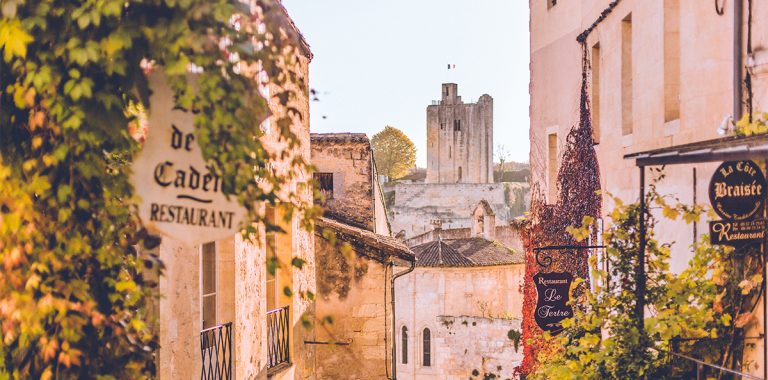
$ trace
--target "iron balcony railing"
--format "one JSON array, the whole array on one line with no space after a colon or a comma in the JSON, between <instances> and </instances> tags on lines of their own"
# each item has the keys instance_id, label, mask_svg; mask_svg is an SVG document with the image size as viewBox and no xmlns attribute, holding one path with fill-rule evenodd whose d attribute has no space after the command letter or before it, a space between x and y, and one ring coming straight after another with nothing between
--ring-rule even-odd
<instances>
[{"instance_id":1,"label":"iron balcony railing","mask_svg":"<svg viewBox=\"0 0 768 380\"><path fill-rule=\"evenodd\" d=\"M202 365L201 380L233 380L232 371L232 322L215 326L201 331L200 336L200 343L202 359Z\"/></svg>"},{"instance_id":2,"label":"iron balcony railing","mask_svg":"<svg viewBox=\"0 0 768 380\"><path fill-rule=\"evenodd\" d=\"M287 306L267 312L267 334L268 356L268 369L278 369L290 363L290 330L289 307Z\"/></svg>"}]
</instances>

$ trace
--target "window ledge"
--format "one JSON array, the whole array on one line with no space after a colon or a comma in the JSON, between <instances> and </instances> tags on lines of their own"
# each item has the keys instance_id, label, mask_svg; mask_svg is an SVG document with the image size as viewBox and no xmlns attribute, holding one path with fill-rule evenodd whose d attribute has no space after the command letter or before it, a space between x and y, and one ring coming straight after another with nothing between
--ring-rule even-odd
<instances>
[{"instance_id":1,"label":"window ledge","mask_svg":"<svg viewBox=\"0 0 768 380\"><path fill-rule=\"evenodd\" d=\"M633 134L626 134L628 135L623 135L621 140L622 144L622 147L627 148L625 147L629 147L633 145Z\"/></svg>"},{"instance_id":2,"label":"window ledge","mask_svg":"<svg viewBox=\"0 0 768 380\"><path fill-rule=\"evenodd\" d=\"M678 133L680 129L680 118L673 120L664 123L664 136L670 136L674 135Z\"/></svg>"},{"instance_id":3,"label":"window ledge","mask_svg":"<svg viewBox=\"0 0 768 380\"><path fill-rule=\"evenodd\" d=\"M285 362L277 365L271 368L267 368L267 377L272 377L279 373L280 373L288 369L292 366L292 362Z\"/></svg>"}]
</instances>

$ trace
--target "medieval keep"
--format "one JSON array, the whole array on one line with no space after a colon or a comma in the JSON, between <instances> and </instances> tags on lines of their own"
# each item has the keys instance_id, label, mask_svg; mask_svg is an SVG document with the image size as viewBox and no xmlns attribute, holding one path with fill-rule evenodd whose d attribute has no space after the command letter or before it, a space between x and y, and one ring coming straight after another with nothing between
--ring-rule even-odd
<instances>
[{"instance_id":1,"label":"medieval keep","mask_svg":"<svg viewBox=\"0 0 768 380\"><path fill-rule=\"evenodd\" d=\"M477 103L464 103L458 93L458 84L445 82L442 86L442 99L427 107L427 172L426 183L493 183L493 99L487 94L482 95Z\"/></svg>"}]
</instances>

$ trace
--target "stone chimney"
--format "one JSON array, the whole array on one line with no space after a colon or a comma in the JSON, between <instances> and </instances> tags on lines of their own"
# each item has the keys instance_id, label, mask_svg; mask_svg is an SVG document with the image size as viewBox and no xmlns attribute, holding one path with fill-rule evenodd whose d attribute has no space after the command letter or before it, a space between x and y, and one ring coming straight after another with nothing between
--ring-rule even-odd
<instances>
[{"instance_id":1,"label":"stone chimney","mask_svg":"<svg viewBox=\"0 0 768 380\"><path fill-rule=\"evenodd\" d=\"M432 219L429 223L433 226L432 237L432 241L438 241L442 238L440 236L442 229L442 220L438 219Z\"/></svg>"}]
</instances>

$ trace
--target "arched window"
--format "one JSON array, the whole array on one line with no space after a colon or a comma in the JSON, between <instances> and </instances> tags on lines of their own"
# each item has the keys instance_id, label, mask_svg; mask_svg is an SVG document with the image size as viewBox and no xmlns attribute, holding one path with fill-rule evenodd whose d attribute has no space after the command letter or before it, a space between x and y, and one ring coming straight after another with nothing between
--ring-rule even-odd
<instances>
[{"instance_id":1,"label":"arched window","mask_svg":"<svg viewBox=\"0 0 768 380\"><path fill-rule=\"evenodd\" d=\"M422 365L425 367L431 367L431 331L426 327L423 331L423 356Z\"/></svg>"},{"instance_id":2,"label":"arched window","mask_svg":"<svg viewBox=\"0 0 768 380\"><path fill-rule=\"evenodd\" d=\"M402 329L401 337L402 343L402 364L407 364L408 362L408 331L407 327L403 326Z\"/></svg>"}]
</instances>

